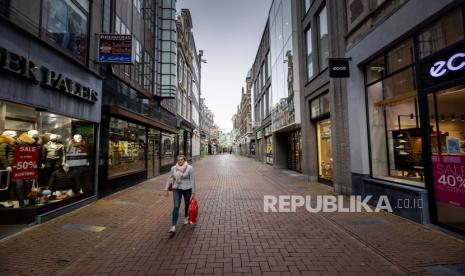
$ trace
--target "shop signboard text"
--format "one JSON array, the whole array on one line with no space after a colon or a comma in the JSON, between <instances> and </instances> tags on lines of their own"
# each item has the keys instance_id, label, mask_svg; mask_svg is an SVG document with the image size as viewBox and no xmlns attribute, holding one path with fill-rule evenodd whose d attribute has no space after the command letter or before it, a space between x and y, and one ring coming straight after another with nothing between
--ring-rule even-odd
<instances>
[{"instance_id":1,"label":"shop signboard text","mask_svg":"<svg viewBox=\"0 0 465 276\"><path fill-rule=\"evenodd\" d=\"M64 74L57 72L39 64L25 57L19 55L0 47L0 69L25 78L31 81L36 85L40 84L41 86L55 90L68 95L76 97L87 102L94 103L98 101L98 92L75 81L69 78Z\"/></svg>"}]
</instances>

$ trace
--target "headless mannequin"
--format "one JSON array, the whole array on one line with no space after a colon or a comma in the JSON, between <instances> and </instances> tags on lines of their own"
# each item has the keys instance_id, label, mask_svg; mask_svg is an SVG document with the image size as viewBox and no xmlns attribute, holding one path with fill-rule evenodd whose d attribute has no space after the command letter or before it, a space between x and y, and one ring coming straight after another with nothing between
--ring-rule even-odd
<instances>
[{"instance_id":1,"label":"headless mannequin","mask_svg":"<svg viewBox=\"0 0 465 276\"><path fill-rule=\"evenodd\" d=\"M50 134L50 141L46 143L43 147L43 158L45 161L45 167L57 168L65 163L65 153L63 144L58 141L58 135L54 134Z\"/></svg>"},{"instance_id":2,"label":"headless mannequin","mask_svg":"<svg viewBox=\"0 0 465 276\"><path fill-rule=\"evenodd\" d=\"M71 196L80 192L81 187L79 181L75 172L71 169L70 169L69 165L65 163L53 172L50 178L49 189L58 197L64 190L68 194L66 195Z\"/></svg>"}]
</instances>

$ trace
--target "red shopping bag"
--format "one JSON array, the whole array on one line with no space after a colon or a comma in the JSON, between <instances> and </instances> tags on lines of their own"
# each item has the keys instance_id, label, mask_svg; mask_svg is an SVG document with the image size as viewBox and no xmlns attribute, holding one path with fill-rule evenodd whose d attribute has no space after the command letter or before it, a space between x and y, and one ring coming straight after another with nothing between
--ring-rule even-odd
<instances>
[{"instance_id":1,"label":"red shopping bag","mask_svg":"<svg viewBox=\"0 0 465 276\"><path fill-rule=\"evenodd\" d=\"M188 223L191 224L196 224L197 220L198 212L198 205L197 201L193 196L190 200L190 202L188 212Z\"/></svg>"}]
</instances>

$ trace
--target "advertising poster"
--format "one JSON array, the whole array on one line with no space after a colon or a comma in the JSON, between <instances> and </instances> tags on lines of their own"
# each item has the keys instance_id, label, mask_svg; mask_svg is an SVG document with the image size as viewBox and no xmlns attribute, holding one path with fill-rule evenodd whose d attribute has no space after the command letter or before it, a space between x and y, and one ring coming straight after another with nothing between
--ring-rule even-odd
<instances>
[{"instance_id":1,"label":"advertising poster","mask_svg":"<svg viewBox=\"0 0 465 276\"><path fill-rule=\"evenodd\" d=\"M133 63L133 42L132 35L114 34L100 34L99 39L99 54L98 61L107 63L128 64Z\"/></svg>"},{"instance_id":2,"label":"advertising poster","mask_svg":"<svg viewBox=\"0 0 465 276\"><path fill-rule=\"evenodd\" d=\"M465 208L465 156L457 155L433 155L432 158L434 187L436 200L440 202L450 204L458 207Z\"/></svg>"},{"instance_id":3,"label":"advertising poster","mask_svg":"<svg viewBox=\"0 0 465 276\"><path fill-rule=\"evenodd\" d=\"M15 148L14 163L12 167L12 180L25 180L36 179L38 176L38 163L37 165L39 154L39 147L31 146L16 146Z\"/></svg>"}]
</instances>

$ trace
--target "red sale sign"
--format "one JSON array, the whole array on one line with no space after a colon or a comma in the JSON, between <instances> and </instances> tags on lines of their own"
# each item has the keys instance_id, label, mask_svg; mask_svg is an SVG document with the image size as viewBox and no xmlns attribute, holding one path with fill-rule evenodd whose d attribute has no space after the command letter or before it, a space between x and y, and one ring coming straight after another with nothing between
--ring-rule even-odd
<instances>
[{"instance_id":1,"label":"red sale sign","mask_svg":"<svg viewBox=\"0 0 465 276\"><path fill-rule=\"evenodd\" d=\"M460 207L465 208L465 156L457 155L432 155L433 172L433 176L435 195L437 201Z\"/></svg>"},{"instance_id":2,"label":"red sale sign","mask_svg":"<svg viewBox=\"0 0 465 276\"><path fill-rule=\"evenodd\" d=\"M39 147L33 146L15 146L14 163L12 167L12 180L21 180L21 179L25 180L36 179L38 176L37 165L39 154Z\"/></svg>"}]
</instances>

